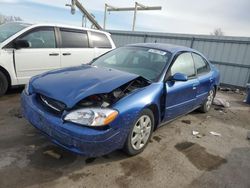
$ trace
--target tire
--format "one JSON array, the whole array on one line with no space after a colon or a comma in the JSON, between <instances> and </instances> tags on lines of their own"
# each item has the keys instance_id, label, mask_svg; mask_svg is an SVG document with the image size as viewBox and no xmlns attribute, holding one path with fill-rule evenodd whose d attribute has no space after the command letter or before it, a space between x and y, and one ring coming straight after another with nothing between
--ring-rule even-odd
<instances>
[{"instance_id":1,"label":"tire","mask_svg":"<svg viewBox=\"0 0 250 188\"><path fill-rule=\"evenodd\" d=\"M8 82L7 78L4 73L0 71L0 96L3 96L6 92L8 88Z\"/></svg>"},{"instance_id":2,"label":"tire","mask_svg":"<svg viewBox=\"0 0 250 188\"><path fill-rule=\"evenodd\" d=\"M215 88L214 88L210 90L206 100L205 101L199 109L201 112L206 113L210 110L216 93L215 90Z\"/></svg>"},{"instance_id":3,"label":"tire","mask_svg":"<svg viewBox=\"0 0 250 188\"><path fill-rule=\"evenodd\" d=\"M124 146L124 150L128 155L132 156L136 155L140 153L144 150L148 143L151 137L152 133L154 129L154 116L151 110L147 109L144 109L140 114L133 125L127 138L126 142Z\"/></svg>"}]
</instances>

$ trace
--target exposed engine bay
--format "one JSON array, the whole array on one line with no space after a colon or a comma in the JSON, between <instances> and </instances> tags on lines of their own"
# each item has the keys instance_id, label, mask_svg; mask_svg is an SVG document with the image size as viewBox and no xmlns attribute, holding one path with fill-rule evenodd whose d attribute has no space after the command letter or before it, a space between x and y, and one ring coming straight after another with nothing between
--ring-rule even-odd
<instances>
[{"instance_id":1,"label":"exposed engine bay","mask_svg":"<svg viewBox=\"0 0 250 188\"><path fill-rule=\"evenodd\" d=\"M82 100L78 103L76 107L78 108L81 107L104 107L102 108L108 107L113 104L115 103L122 98L126 96L132 92L140 88L142 88L147 86L151 83L149 81L141 77L138 77L138 78L127 83L117 88L111 92L109 93L104 94L100 94L92 95Z\"/></svg>"}]
</instances>

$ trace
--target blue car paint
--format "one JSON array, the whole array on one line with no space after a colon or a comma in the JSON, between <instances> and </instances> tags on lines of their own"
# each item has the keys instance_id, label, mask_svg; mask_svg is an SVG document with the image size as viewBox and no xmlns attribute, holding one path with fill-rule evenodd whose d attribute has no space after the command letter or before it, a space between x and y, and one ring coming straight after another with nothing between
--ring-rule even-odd
<instances>
[{"instance_id":1,"label":"blue car paint","mask_svg":"<svg viewBox=\"0 0 250 188\"><path fill-rule=\"evenodd\" d=\"M88 156L100 156L106 154L123 147L131 127L143 109L150 107L155 109L154 113L157 125L168 121L186 113L198 107L202 104L207 96L209 89L219 84L219 72L214 66L210 64L211 70L209 74L197 78L191 81L192 83L188 84L184 82L176 82L175 84L170 82L164 82L165 73L171 64L168 63L158 81L154 82L147 86L136 90L127 96L124 97L111 106L118 111L120 115L104 130L99 130L63 121L61 117L47 112L42 105L37 102L36 98L38 93L42 94L65 103L69 109L69 111L65 111L64 115L69 112L72 107L82 99L88 96L95 94L107 93L130 81L139 77L138 75L127 73L121 71L97 68L86 65L79 67L75 67L53 71L32 78L30 82L29 90L32 95L28 95L23 91L21 99L23 113L25 117L33 125L50 138L52 142L61 146L73 152ZM168 51L172 53L172 61L179 52L187 51L197 53L201 55L205 58L202 54L190 48L165 45L155 44L136 44L131 46L146 47ZM197 87L197 94L193 93L191 86Z\"/></svg>"},{"instance_id":2,"label":"blue car paint","mask_svg":"<svg viewBox=\"0 0 250 188\"><path fill-rule=\"evenodd\" d=\"M117 70L105 68L100 69L89 65L83 65L81 66L68 68L55 71L48 72L39 76L32 80L32 85L30 85L31 89L31 94L34 89L38 93L39 93L56 100L62 101L66 104L68 108L72 108L80 100L88 96L98 93L108 93L122 85L140 76L133 74L124 72Z\"/></svg>"}]
</instances>

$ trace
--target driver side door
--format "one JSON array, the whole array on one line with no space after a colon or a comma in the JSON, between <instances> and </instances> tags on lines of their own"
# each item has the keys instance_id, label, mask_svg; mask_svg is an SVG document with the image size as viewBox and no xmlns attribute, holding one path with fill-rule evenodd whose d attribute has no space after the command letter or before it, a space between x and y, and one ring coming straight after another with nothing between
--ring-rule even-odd
<instances>
[{"instance_id":1,"label":"driver side door","mask_svg":"<svg viewBox=\"0 0 250 188\"><path fill-rule=\"evenodd\" d=\"M189 112L195 107L196 96L197 88L199 84L199 82L197 78L196 77L196 73L192 56L190 52L184 52L180 54L179 54L170 67L167 72L166 79L167 80L165 84L166 91L165 108L165 116L164 120L167 121L171 120L179 116ZM171 80L171 77L177 73L181 73L187 76L189 80L185 81L175 81Z\"/></svg>"},{"instance_id":2,"label":"driver side door","mask_svg":"<svg viewBox=\"0 0 250 188\"><path fill-rule=\"evenodd\" d=\"M37 28L30 31L17 38L20 39L25 40L29 43L29 47L27 48L16 49L14 53L16 69L16 72L18 79L19 84L23 84L27 83L30 77L37 75L50 70L60 68L60 51L57 47L55 32L54 27L40 27L42 28Z\"/></svg>"}]
</instances>

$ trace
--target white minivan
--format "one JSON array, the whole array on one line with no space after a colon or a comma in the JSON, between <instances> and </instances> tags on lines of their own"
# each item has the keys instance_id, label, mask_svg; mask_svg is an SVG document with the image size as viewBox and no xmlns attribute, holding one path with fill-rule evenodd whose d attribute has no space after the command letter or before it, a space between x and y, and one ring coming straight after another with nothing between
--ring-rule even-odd
<instances>
[{"instance_id":1,"label":"white minivan","mask_svg":"<svg viewBox=\"0 0 250 188\"><path fill-rule=\"evenodd\" d=\"M93 59L115 48L115 45L109 33L101 31L79 27L51 24L31 24L15 22L0 25L0 96L5 94L5 93L9 87L17 85L23 85L27 83L30 77L53 69L57 69L63 67L74 66L88 63Z\"/></svg>"}]
</instances>

